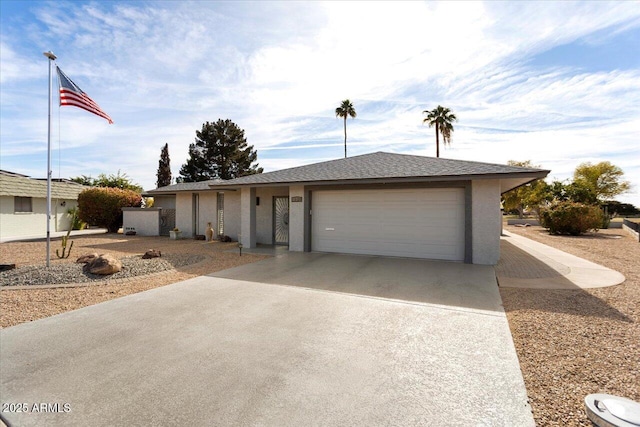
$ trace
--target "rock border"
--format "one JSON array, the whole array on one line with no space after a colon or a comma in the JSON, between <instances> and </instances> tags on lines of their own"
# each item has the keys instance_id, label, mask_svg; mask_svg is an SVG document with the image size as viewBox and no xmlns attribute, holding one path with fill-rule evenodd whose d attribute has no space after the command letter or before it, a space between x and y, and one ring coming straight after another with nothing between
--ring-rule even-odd
<instances>
[{"instance_id":1,"label":"rock border","mask_svg":"<svg viewBox=\"0 0 640 427\"><path fill-rule=\"evenodd\" d=\"M174 274L179 271L174 268L167 270L161 271L144 275L133 276L124 278L111 279L107 278L98 281L56 284L36 285L12 285L0 286L0 291L26 290L67 288L75 288L97 286L101 286L113 284L120 284L135 280L142 278L150 278L159 277L165 275ZM205 255L205 259L193 264L186 265L184 268L190 268L198 266L212 259L209 255Z\"/></svg>"}]
</instances>

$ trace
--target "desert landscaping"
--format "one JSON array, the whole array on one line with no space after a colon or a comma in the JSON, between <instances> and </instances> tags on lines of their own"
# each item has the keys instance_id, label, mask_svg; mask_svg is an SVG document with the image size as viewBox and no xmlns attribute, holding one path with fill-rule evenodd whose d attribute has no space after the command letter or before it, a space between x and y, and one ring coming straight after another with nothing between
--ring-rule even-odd
<instances>
[{"instance_id":1,"label":"desert landscaping","mask_svg":"<svg viewBox=\"0 0 640 427\"><path fill-rule=\"evenodd\" d=\"M263 259L262 255L244 254L240 256L232 251L237 248L237 243L206 242L186 239L176 241L163 237L124 236L120 234L104 234L106 235L74 237L73 255L66 259L58 259L55 255L55 250L59 245L59 240L52 240L51 247L54 253L51 259L52 268L60 264L74 263L81 255L93 253L106 253L122 258L135 256L140 257L150 249L159 250L163 255L162 260L178 260L178 265L185 263L185 258L190 258L196 262L142 276L121 278L107 278L89 283L70 284L60 287L41 287L35 286L9 289L3 286L0 296L0 327L4 328L25 322L31 321L169 284ZM45 241L40 241L3 243L0 247L0 263L15 263L17 267L36 265L43 269L45 264Z\"/></svg>"},{"instance_id":2,"label":"desert landscaping","mask_svg":"<svg viewBox=\"0 0 640 427\"><path fill-rule=\"evenodd\" d=\"M521 235L618 271L626 277L626 281L617 286L585 290L546 290L501 288L500 292L511 330L536 424L540 426L593 426L584 413L584 397L593 393L607 393L626 397L636 401L640 401L640 270L640 243L623 229L609 229L580 236L555 236L538 226L527 227L505 226L505 230Z\"/></svg>"},{"instance_id":3,"label":"desert landscaping","mask_svg":"<svg viewBox=\"0 0 640 427\"><path fill-rule=\"evenodd\" d=\"M627 278L624 283L613 287L585 290L566 290L500 289L536 424L542 426L591 426L584 413L583 397L591 393L610 393L640 401L640 367L638 361L640 350L639 306L640 302L640 274L638 270L640 255L640 244L624 230L616 229L605 230L580 236L552 236L539 226L525 227L505 226L505 229L621 272ZM262 259L263 255L245 254L239 256L236 243L205 242L188 239L175 241L162 237L107 235L75 237L72 256L67 259L52 258L52 266L72 263L83 253L108 253L116 257L140 257L149 249L160 250L166 263L176 259L176 267L142 276L104 279L88 283L79 283L58 287L23 286L19 289L3 287L0 297L0 325L4 328L50 316L101 302ZM0 247L0 263L16 263L18 267L34 265L44 268L45 241L3 243ZM57 247L59 241L53 240L52 249Z\"/></svg>"}]
</instances>

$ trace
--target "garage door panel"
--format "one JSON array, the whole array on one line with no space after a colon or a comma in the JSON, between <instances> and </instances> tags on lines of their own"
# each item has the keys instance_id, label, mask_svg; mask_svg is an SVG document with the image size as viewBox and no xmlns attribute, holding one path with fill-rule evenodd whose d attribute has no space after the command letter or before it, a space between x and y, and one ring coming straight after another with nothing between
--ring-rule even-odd
<instances>
[{"instance_id":1,"label":"garage door panel","mask_svg":"<svg viewBox=\"0 0 640 427\"><path fill-rule=\"evenodd\" d=\"M317 251L351 253L456 260L464 260L464 189L407 189L405 190L368 190L318 191L313 193L312 237L312 249Z\"/></svg>"},{"instance_id":2,"label":"garage door panel","mask_svg":"<svg viewBox=\"0 0 640 427\"><path fill-rule=\"evenodd\" d=\"M453 260L460 260L460 254L457 247L452 245L436 244L411 244L396 242L386 242L384 248L384 253L381 253L375 246L378 242L371 239L351 239L349 246L344 246L339 239L325 239L322 243L324 252L332 252L371 255L379 255L405 257Z\"/></svg>"}]
</instances>

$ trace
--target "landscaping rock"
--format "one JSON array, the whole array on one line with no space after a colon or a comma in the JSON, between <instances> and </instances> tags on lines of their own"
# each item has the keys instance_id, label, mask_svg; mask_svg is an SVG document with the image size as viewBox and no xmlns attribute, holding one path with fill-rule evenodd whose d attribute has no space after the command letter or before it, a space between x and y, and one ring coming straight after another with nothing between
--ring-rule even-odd
<instances>
[{"instance_id":1,"label":"landscaping rock","mask_svg":"<svg viewBox=\"0 0 640 427\"><path fill-rule=\"evenodd\" d=\"M119 272L122 268L122 264L119 260L112 256L108 254L101 254L92 262L87 265L89 272L93 274L104 275L110 275Z\"/></svg>"},{"instance_id":2,"label":"landscaping rock","mask_svg":"<svg viewBox=\"0 0 640 427\"><path fill-rule=\"evenodd\" d=\"M79 257L76 261L76 263L85 263L85 264L93 262L99 256L97 253L94 253L90 254L86 254Z\"/></svg>"},{"instance_id":3,"label":"landscaping rock","mask_svg":"<svg viewBox=\"0 0 640 427\"><path fill-rule=\"evenodd\" d=\"M145 253L142 257L142 259L148 259L161 257L161 251L153 249L149 249L149 250L145 252Z\"/></svg>"}]
</instances>

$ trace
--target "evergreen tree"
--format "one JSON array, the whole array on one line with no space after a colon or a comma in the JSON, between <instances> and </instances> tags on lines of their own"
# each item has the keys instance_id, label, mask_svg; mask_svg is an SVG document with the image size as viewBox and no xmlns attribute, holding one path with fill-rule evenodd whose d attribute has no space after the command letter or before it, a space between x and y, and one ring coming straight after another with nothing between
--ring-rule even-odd
<instances>
[{"instance_id":1,"label":"evergreen tree","mask_svg":"<svg viewBox=\"0 0 640 427\"><path fill-rule=\"evenodd\" d=\"M257 159L257 153L252 146L248 145L243 130L230 120L219 119L216 123L205 122L201 130L196 132L195 142L189 145L189 157L180 170L180 182L196 182L214 179L229 179L263 172L263 168L258 168Z\"/></svg>"},{"instance_id":2,"label":"evergreen tree","mask_svg":"<svg viewBox=\"0 0 640 427\"><path fill-rule=\"evenodd\" d=\"M158 170L157 173L157 181L156 185L158 188L170 185L172 178L170 166L170 161L168 149L168 143L166 143L162 149L160 157Z\"/></svg>"}]
</instances>

